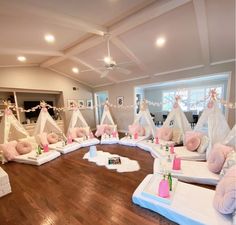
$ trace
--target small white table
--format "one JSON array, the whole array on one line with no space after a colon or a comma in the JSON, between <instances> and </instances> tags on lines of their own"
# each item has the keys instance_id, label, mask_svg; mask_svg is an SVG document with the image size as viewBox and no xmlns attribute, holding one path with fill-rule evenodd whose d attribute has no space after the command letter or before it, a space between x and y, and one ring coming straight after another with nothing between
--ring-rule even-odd
<instances>
[{"instance_id":1,"label":"small white table","mask_svg":"<svg viewBox=\"0 0 236 225\"><path fill-rule=\"evenodd\" d=\"M0 197L1 197L10 193L11 193L11 188L8 175L0 166Z\"/></svg>"}]
</instances>

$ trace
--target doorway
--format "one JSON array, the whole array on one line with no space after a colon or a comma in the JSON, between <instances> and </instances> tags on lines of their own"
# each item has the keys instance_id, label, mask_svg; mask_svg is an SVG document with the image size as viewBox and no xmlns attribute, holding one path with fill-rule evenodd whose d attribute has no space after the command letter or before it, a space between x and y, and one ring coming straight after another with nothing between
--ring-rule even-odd
<instances>
[{"instance_id":1,"label":"doorway","mask_svg":"<svg viewBox=\"0 0 236 225\"><path fill-rule=\"evenodd\" d=\"M103 105L106 101L107 99L108 101L108 93L107 91L104 91L100 92L96 92L95 95L95 105L99 106L95 108L96 124L100 124L102 115L103 113L103 107L104 109Z\"/></svg>"}]
</instances>

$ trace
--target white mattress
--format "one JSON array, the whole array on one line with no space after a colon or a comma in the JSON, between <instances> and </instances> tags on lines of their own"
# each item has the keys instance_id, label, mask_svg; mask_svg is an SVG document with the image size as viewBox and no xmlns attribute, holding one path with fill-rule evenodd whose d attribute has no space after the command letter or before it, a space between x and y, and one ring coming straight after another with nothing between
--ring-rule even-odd
<instances>
[{"instance_id":1,"label":"white mattress","mask_svg":"<svg viewBox=\"0 0 236 225\"><path fill-rule=\"evenodd\" d=\"M22 155L17 156L14 160L16 162L28 164L35 165L39 166L43 164L53 160L61 155L58 151L52 150L48 151L50 152L42 153L41 155L37 156L35 151L31 151L30 153Z\"/></svg>"},{"instance_id":2,"label":"white mattress","mask_svg":"<svg viewBox=\"0 0 236 225\"><path fill-rule=\"evenodd\" d=\"M86 147L99 144L100 142L97 138L93 138L85 140L82 139L84 138L76 138L73 140L81 144L81 147Z\"/></svg>"},{"instance_id":3,"label":"white mattress","mask_svg":"<svg viewBox=\"0 0 236 225\"><path fill-rule=\"evenodd\" d=\"M190 183L197 183L202 184L215 185L218 183L219 179L219 174L212 173L208 168L207 166L207 162L197 162L191 161L181 160L181 170L179 171L175 171L171 169L172 165L172 163L171 162L167 162L165 158L161 159L156 158L154 161L153 168L153 173L159 173L159 174L163 173L163 170L170 171L171 171L172 175L182 181L184 181Z\"/></svg>"},{"instance_id":4,"label":"white mattress","mask_svg":"<svg viewBox=\"0 0 236 225\"><path fill-rule=\"evenodd\" d=\"M100 144L115 144L119 143L119 137L110 137L106 135L102 135L101 139Z\"/></svg>"},{"instance_id":5,"label":"white mattress","mask_svg":"<svg viewBox=\"0 0 236 225\"><path fill-rule=\"evenodd\" d=\"M201 154L196 151L192 152L188 150L187 150L185 146L180 146L182 147L175 147L175 151L176 155L182 159L186 160L201 161L206 161L206 155L205 153Z\"/></svg>"},{"instance_id":6,"label":"white mattress","mask_svg":"<svg viewBox=\"0 0 236 225\"><path fill-rule=\"evenodd\" d=\"M119 140L119 144L129 146L137 146L137 143L141 141L145 140L149 138L149 136L140 136L136 139L128 137L124 137Z\"/></svg>"},{"instance_id":7,"label":"white mattress","mask_svg":"<svg viewBox=\"0 0 236 225\"><path fill-rule=\"evenodd\" d=\"M134 203L158 213L171 220L179 224L184 225L232 225L232 218L229 216L223 215L216 211L213 207L213 200L215 191L189 184L178 182L174 195L173 199L170 205L145 196L142 193L144 189L147 185L152 177L152 175L147 175L145 179L142 182L137 188L133 194L132 199Z\"/></svg>"},{"instance_id":8,"label":"white mattress","mask_svg":"<svg viewBox=\"0 0 236 225\"><path fill-rule=\"evenodd\" d=\"M54 144L49 144L49 149L58 151L59 152L63 154L66 154L73 151L77 150L83 146L81 144L77 142L73 142L70 144L68 144L64 146L63 142L61 141L60 141Z\"/></svg>"}]
</instances>

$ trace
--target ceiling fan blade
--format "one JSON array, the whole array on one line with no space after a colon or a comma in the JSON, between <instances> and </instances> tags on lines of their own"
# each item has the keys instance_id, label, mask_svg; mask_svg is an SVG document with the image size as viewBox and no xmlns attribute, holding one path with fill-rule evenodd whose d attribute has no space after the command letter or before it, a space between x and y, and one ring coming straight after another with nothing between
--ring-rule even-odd
<instances>
[{"instance_id":1,"label":"ceiling fan blade","mask_svg":"<svg viewBox=\"0 0 236 225\"><path fill-rule=\"evenodd\" d=\"M103 78L107 76L109 72L109 70L105 70L101 75L100 77Z\"/></svg>"},{"instance_id":2,"label":"ceiling fan blade","mask_svg":"<svg viewBox=\"0 0 236 225\"><path fill-rule=\"evenodd\" d=\"M126 75L132 74L131 73L131 71L127 69L119 67L116 67L116 69L117 69L122 73Z\"/></svg>"}]
</instances>

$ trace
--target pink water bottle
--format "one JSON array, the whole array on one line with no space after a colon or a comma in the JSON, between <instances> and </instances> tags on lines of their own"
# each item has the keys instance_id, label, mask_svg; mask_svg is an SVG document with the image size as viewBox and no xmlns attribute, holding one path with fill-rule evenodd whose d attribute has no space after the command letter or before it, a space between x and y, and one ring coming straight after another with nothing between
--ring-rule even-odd
<instances>
[{"instance_id":1,"label":"pink water bottle","mask_svg":"<svg viewBox=\"0 0 236 225\"><path fill-rule=\"evenodd\" d=\"M155 144L159 144L159 138L157 136L155 139Z\"/></svg>"},{"instance_id":2,"label":"pink water bottle","mask_svg":"<svg viewBox=\"0 0 236 225\"><path fill-rule=\"evenodd\" d=\"M43 145L43 150L44 152L48 152L49 150L48 144L44 144L46 145Z\"/></svg>"},{"instance_id":3,"label":"pink water bottle","mask_svg":"<svg viewBox=\"0 0 236 225\"><path fill-rule=\"evenodd\" d=\"M173 154L175 153L174 149L174 145L172 144L170 147L170 153Z\"/></svg>"},{"instance_id":4,"label":"pink water bottle","mask_svg":"<svg viewBox=\"0 0 236 225\"><path fill-rule=\"evenodd\" d=\"M175 170L181 170L181 158L177 158L176 155L173 160L173 164L172 169Z\"/></svg>"},{"instance_id":5,"label":"pink water bottle","mask_svg":"<svg viewBox=\"0 0 236 225\"><path fill-rule=\"evenodd\" d=\"M138 133L135 133L134 135L134 139L137 140L138 138Z\"/></svg>"},{"instance_id":6,"label":"pink water bottle","mask_svg":"<svg viewBox=\"0 0 236 225\"><path fill-rule=\"evenodd\" d=\"M168 198L169 196L169 184L168 180L165 179L165 174L163 178L161 181L160 181L158 189L158 195L163 198Z\"/></svg>"},{"instance_id":7,"label":"pink water bottle","mask_svg":"<svg viewBox=\"0 0 236 225\"><path fill-rule=\"evenodd\" d=\"M68 135L67 139L67 143L70 144L72 143L72 139L71 135Z\"/></svg>"},{"instance_id":8,"label":"pink water bottle","mask_svg":"<svg viewBox=\"0 0 236 225\"><path fill-rule=\"evenodd\" d=\"M117 134L117 132L115 131L112 132L112 137L115 138L116 138Z\"/></svg>"}]
</instances>

